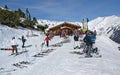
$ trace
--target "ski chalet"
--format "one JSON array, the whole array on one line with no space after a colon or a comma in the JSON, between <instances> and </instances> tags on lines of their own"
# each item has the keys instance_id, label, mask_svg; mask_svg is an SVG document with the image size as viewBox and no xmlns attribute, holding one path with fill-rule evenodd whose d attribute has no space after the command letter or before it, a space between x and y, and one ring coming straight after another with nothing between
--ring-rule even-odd
<instances>
[{"instance_id":1,"label":"ski chalet","mask_svg":"<svg viewBox=\"0 0 120 75\"><path fill-rule=\"evenodd\" d=\"M53 33L55 35L59 34L59 32L65 30L63 31L75 32L73 31L78 30L82 27L80 25L76 25L71 23L65 22L62 23L57 25L56 25L47 29L47 32Z\"/></svg>"}]
</instances>

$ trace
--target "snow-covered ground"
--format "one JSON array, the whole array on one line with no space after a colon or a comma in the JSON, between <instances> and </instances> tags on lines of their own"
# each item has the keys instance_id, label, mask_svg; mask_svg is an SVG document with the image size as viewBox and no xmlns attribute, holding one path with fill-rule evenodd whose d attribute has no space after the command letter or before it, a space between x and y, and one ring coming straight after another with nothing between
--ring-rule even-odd
<instances>
[{"instance_id":1,"label":"snow-covered ground","mask_svg":"<svg viewBox=\"0 0 120 75\"><path fill-rule=\"evenodd\" d=\"M11 51L8 51L0 50L0 75L119 75L120 73L120 62L119 58L120 56L120 52L117 47L119 45L110 40L107 36L103 35L98 35L97 37L95 46L100 50L100 54L103 56L100 58L81 58L80 59L81 55L73 54L70 52L74 52L73 45L74 45L73 36L69 37L71 41L68 43L64 43L63 46L59 47L48 47L48 48L44 46L43 50L49 49L53 49L51 48L55 49L44 57L31 57L35 54L36 54L41 51L41 44L43 41L45 37L41 32L36 31L32 31L33 34L37 34L39 36L29 37L28 37L25 45L29 47L27 49L26 47L26 52L23 51L21 47L22 43L19 39L17 39L18 41L19 46L17 47L19 48L18 52L22 53L21 54L17 56L12 55L10 57ZM8 47L7 48L11 46L11 44L10 42L13 36L16 36L16 38L19 38L23 35L27 35L29 32L29 35L31 35L31 31L23 28L18 29L14 29L4 26L0 25L0 48L4 47ZM27 67L21 69L14 66L12 64L19 62L21 61L28 61L32 63L30 64L28 64ZM50 45L57 43L63 40L63 39L58 36L56 36L50 41ZM80 49L76 51L81 51L84 49ZM15 71L12 70L16 69L15 70Z\"/></svg>"}]
</instances>

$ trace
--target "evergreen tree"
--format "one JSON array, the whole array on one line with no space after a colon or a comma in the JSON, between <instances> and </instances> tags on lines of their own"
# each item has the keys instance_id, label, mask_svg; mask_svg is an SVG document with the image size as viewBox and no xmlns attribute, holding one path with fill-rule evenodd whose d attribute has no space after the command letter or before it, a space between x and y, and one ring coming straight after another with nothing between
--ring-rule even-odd
<instances>
[{"instance_id":1,"label":"evergreen tree","mask_svg":"<svg viewBox=\"0 0 120 75\"><path fill-rule=\"evenodd\" d=\"M25 14L19 7L18 10L19 17L25 18Z\"/></svg>"},{"instance_id":2,"label":"evergreen tree","mask_svg":"<svg viewBox=\"0 0 120 75\"><path fill-rule=\"evenodd\" d=\"M29 11L27 7L26 10L26 18L29 20L31 20L31 16Z\"/></svg>"},{"instance_id":3,"label":"evergreen tree","mask_svg":"<svg viewBox=\"0 0 120 75\"><path fill-rule=\"evenodd\" d=\"M26 20L23 22L27 25L32 26L31 18L28 8L26 8Z\"/></svg>"},{"instance_id":4,"label":"evergreen tree","mask_svg":"<svg viewBox=\"0 0 120 75\"><path fill-rule=\"evenodd\" d=\"M34 24L38 23L36 18L34 16L33 19L33 24L36 25Z\"/></svg>"},{"instance_id":5,"label":"evergreen tree","mask_svg":"<svg viewBox=\"0 0 120 75\"><path fill-rule=\"evenodd\" d=\"M19 25L23 27L28 27L33 29L34 28L34 24L35 26L37 22L38 23L36 18L34 17L31 21L31 16L29 11L27 7L25 14L19 7L18 10L13 11L9 11L8 8L8 7L9 6L5 5L4 9L0 8L0 23L4 25L7 25L11 27L17 27L15 26ZM21 18L24 18L24 21L21 21ZM5 11L5 9L6 9L6 10ZM44 28L43 27L43 29L44 29Z\"/></svg>"},{"instance_id":6,"label":"evergreen tree","mask_svg":"<svg viewBox=\"0 0 120 75\"><path fill-rule=\"evenodd\" d=\"M48 26L47 24L43 27L45 27L45 29L49 27Z\"/></svg>"},{"instance_id":7,"label":"evergreen tree","mask_svg":"<svg viewBox=\"0 0 120 75\"><path fill-rule=\"evenodd\" d=\"M6 4L4 8L7 10L8 8L8 6Z\"/></svg>"},{"instance_id":8,"label":"evergreen tree","mask_svg":"<svg viewBox=\"0 0 120 75\"><path fill-rule=\"evenodd\" d=\"M0 24L2 20L2 14L1 16L2 12L2 9L0 7Z\"/></svg>"}]
</instances>

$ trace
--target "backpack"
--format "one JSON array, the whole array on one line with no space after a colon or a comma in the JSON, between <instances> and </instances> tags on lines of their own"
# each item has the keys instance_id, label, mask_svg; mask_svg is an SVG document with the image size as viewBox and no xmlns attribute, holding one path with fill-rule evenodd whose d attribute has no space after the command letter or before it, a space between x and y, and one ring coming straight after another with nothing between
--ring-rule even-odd
<instances>
[{"instance_id":1,"label":"backpack","mask_svg":"<svg viewBox=\"0 0 120 75\"><path fill-rule=\"evenodd\" d=\"M93 35L90 36L90 41L91 43L95 43L95 36Z\"/></svg>"}]
</instances>

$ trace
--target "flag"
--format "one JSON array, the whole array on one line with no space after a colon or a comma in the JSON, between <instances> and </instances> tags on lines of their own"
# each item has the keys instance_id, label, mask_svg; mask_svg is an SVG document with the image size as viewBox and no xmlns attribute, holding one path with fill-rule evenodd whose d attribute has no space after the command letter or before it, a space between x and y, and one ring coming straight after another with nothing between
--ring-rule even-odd
<instances>
[{"instance_id":1,"label":"flag","mask_svg":"<svg viewBox=\"0 0 120 75\"><path fill-rule=\"evenodd\" d=\"M87 17L87 31L88 29L88 25L89 19Z\"/></svg>"},{"instance_id":2,"label":"flag","mask_svg":"<svg viewBox=\"0 0 120 75\"><path fill-rule=\"evenodd\" d=\"M87 29L86 28L84 21L84 18L82 22L83 27L82 31L84 32L82 33L85 33Z\"/></svg>"},{"instance_id":3,"label":"flag","mask_svg":"<svg viewBox=\"0 0 120 75\"><path fill-rule=\"evenodd\" d=\"M84 25L84 18L82 22L83 28L85 28Z\"/></svg>"},{"instance_id":4,"label":"flag","mask_svg":"<svg viewBox=\"0 0 120 75\"><path fill-rule=\"evenodd\" d=\"M89 19L87 17L87 22L89 22Z\"/></svg>"}]
</instances>

